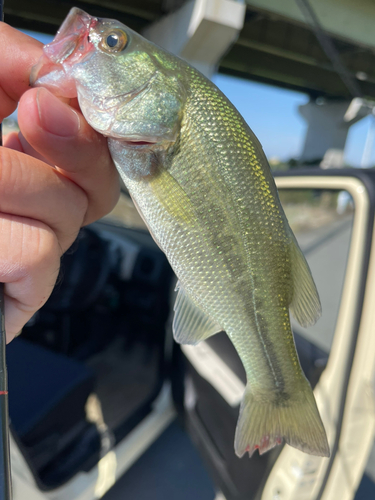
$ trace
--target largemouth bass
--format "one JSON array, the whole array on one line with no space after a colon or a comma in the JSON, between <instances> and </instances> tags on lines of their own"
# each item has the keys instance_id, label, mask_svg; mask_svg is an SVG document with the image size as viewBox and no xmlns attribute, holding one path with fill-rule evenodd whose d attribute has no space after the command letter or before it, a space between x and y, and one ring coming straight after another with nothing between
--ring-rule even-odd
<instances>
[{"instance_id":1,"label":"largemouth bass","mask_svg":"<svg viewBox=\"0 0 375 500\"><path fill-rule=\"evenodd\" d=\"M258 450L261 454L285 440L288 444L310 454L329 456L327 439L311 388L301 369L291 331L289 310L302 326L313 325L321 313L319 297L308 266L285 217L265 155L257 138L234 107L215 85L181 59L168 53L117 21L92 17L75 7L70 12L53 41L44 48L44 55L31 74L32 85L47 87L59 96L77 97L83 114L93 128L108 137L109 150L120 174L156 242L165 253L179 280L173 325L174 337L178 343L195 344L224 329L233 343L245 368L248 382L241 406L235 439L235 450L238 456Z\"/></svg>"}]
</instances>

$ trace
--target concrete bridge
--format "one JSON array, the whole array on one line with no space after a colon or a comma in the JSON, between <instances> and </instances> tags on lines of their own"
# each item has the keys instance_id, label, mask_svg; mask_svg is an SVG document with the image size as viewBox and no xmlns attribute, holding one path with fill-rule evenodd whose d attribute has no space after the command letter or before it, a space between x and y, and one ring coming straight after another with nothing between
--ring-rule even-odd
<instances>
[{"instance_id":1,"label":"concrete bridge","mask_svg":"<svg viewBox=\"0 0 375 500\"><path fill-rule=\"evenodd\" d=\"M94 0L81 0L78 5L93 15L118 19L157 43L185 58L209 77L216 69L224 73L307 93L311 102L301 107L300 112L309 123L301 160L308 162L322 159L328 150L333 152L334 163L339 167L350 125L372 112L375 99L375 3L371 0L250 0L245 2L230 0ZM5 5L5 19L14 26L49 33L55 33L70 7L78 3L70 0L54 2L52 10L50 0L6 0Z\"/></svg>"}]
</instances>

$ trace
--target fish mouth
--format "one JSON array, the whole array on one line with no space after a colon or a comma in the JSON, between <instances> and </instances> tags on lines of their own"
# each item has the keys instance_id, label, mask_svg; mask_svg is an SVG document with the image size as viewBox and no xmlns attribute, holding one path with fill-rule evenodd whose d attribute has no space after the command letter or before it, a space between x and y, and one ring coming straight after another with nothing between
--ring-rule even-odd
<instances>
[{"instance_id":1,"label":"fish mouth","mask_svg":"<svg viewBox=\"0 0 375 500\"><path fill-rule=\"evenodd\" d=\"M139 147L145 148L154 146L160 142L157 138L152 137L142 138L133 138L129 137L127 138L120 138L120 142L124 144L125 146L135 148L141 148Z\"/></svg>"},{"instance_id":2,"label":"fish mouth","mask_svg":"<svg viewBox=\"0 0 375 500\"><path fill-rule=\"evenodd\" d=\"M60 28L52 42L43 48L43 54L36 65L32 68L30 76L30 85L34 87L42 86L47 88L57 95L64 97L76 97L76 91L74 82L68 71L75 63L83 61L94 50L94 46L90 41L89 36L90 30L98 24L99 20L91 16L82 10L77 8L72 8Z\"/></svg>"}]
</instances>

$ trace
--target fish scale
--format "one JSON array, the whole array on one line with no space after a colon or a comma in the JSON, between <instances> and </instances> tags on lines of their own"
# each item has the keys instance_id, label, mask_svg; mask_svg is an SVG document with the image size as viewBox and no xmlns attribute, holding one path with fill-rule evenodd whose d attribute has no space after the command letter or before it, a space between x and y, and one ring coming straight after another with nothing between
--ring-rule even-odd
<instances>
[{"instance_id":1,"label":"fish scale","mask_svg":"<svg viewBox=\"0 0 375 500\"><path fill-rule=\"evenodd\" d=\"M93 18L79 9L72 9L52 43L48 45L40 62L33 71L33 84L62 92L64 88L71 90L74 84L82 112L91 126L107 137L110 152L120 174L156 242L165 253L179 280L173 327L175 339L181 343L195 344L224 329L233 343L245 368L248 382L241 405L235 440L235 451L240 456L247 452L251 455L257 448L261 454L284 441L307 453L329 456L329 447L312 391L300 367L290 326L289 309L302 326L313 324L320 315L320 302L309 268L285 217L265 155L259 142L238 112L216 86L188 64L151 43L117 21ZM73 53L64 48L78 46Z\"/></svg>"},{"instance_id":2,"label":"fish scale","mask_svg":"<svg viewBox=\"0 0 375 500\"><path fill-rule=\"evenodd\" d=\"M171 221L170 232L166 232L165 213L159 213L150 203L147 210L150 214L146 216L150 229L158 241L164 234L167 241L162 247L168 256L177 274L189 293L215 318L232 339L242 359L252 387L265 385L265 364L273 373L270 385L277 384L277 375L267 351L272 349L272 340L266 343L255 318L263 310L256 303L273 302L264 297L264 290L275 286L275 274L273 270L269 285L264 275L259 286L261 300L257 301L252 268L267 267L271 260L278 260L279 280L284 285L285 263L280 250L285 254L290 241L285 233L285 224L273 199L265 198L267 217L276 222L269 223L282 228L264 233L263 245L267 245L272 237L275 248L269 259L260 254L262 241L246 237L253 234L252 226L265 226L264 213L256 215L256 204L252 201L257 193L266 191L269 198L271 191L265 177L258 170L258 159L254 159L255 149L242 121L237 119L234 126L220 127L214 123L217 109L224 115L222 121L229 123L236 115L220 93L212 88L196 73L197 86L192 85L181 130L180 153L174 156L167 168L170 174L187 195L186 203L200 207L200 238L191 230L190 236L180 229L178 219ZM158 181L141 182L143 189L139 193L137 183L128 186L138 204L151 198L150 187ZM273 310L273 328L278 337L283 329L281 321L290 318L280 315L278 303ZM291 359L293 372L301 376L299 364L298 371L294 370L295 351L294 344L289 344L290 355L282 363L286 366ZM216 135L221 142L225 133L227 146L216 151L209 137ZM194 122L194 118L198 113L205 118L201 121L205 130L210 122L209 132L205 136ZM234 204L232 192L241 197L241 205ZM230 241L234 251L224 250L226 238ZM221 192L225 196L227 204L224 211L221 207ZM197 192L197 172L200 182L206 188ZM212 245L206 242L215 241L216 251L212 259ZM259 330L258 337L253 335L254 330ZM212 163L217 166L217 171L211 168ZM152 212L159 214L153 219ZM203 253L208 246L209 253ZM254 358L260 361L254 364ZM270 267L275 268L275 261ZM222 295L216 292L221 289Z\"/></svg>"}]
</instances>

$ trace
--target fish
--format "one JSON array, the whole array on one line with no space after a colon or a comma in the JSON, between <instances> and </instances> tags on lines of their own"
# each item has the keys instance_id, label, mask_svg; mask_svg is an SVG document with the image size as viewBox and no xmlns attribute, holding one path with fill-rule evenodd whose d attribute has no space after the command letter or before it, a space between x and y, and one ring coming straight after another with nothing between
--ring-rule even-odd
<instances>
[{"instance_id":1,"label":"fish","mask_svg":"<svg viewBox=\"0 0 375 500\"><path fill-rule=\"evenodd\" d=\"M325 431L311 387L300 366L290 323L290 312L303 327L315 324L321 313L321 304L309 267L284 214L267 160L260 143L239 112L216 86L188 63L157 46L118 21L93 17L78 8L72 8L52 42L44 47L42 57L31 72L31 85L46 87L60 97L77 97L82 113L92 128L107 137L109 151L121 177L155 241L166 255L178 279L173 325L174 338L178 343L194 345L224 330L233 344L245 368L247 379L235 435L235 452L240 458L247 452L251 457L256 449L261 454L284 442L308 454L328 457L330 452Z\"/></svg>"}]
</instances>

